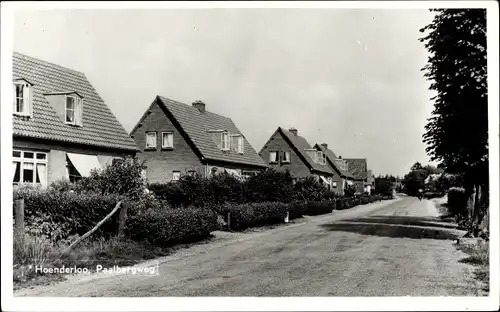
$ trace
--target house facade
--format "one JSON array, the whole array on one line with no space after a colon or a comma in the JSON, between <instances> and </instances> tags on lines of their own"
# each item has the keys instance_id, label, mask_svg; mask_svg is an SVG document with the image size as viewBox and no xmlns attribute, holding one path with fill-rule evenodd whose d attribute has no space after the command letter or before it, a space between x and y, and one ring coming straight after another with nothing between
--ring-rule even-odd
<instances>
[{"instance_id":1,"label":"house facade","mask_svg":"<svg viewBox=\"0 0 500 312\"><path fill-rule=\"evenodd\" d=\"M145 161L147 168L146 175L150 183L162 183L179 179L181 175L198 173L205 177L222 172L226 172L243 178L267 167L257 153L236 126L231 119L206 110L206 104L200 101L195 102L189 105L160 96L157 96L133 129L131 134L140 151L138 158Z\"/></svg>"},{"instance_id":2,"label":"house facade","mask_svg":"<svg viewBox=\"0 0 500 312\"><path fill-rule=\"evenodd\" d=\"M352 174L348 169L348 165L346 161L340 157L337 157L333 151L328 148L328 144L323 143L321 144L317 144L313 147L319 151L326 155L326 162L328 166L333 173L332 180L332 189L338 194L343 195L347 185L354 185L354 178Z\"/></svg>"},{"instance_id":3,"label":"house facade","mask_svg":"<svg viewBox=\"0 0 500 312\"><path fill-rule=\"evenodd\" d=\"M54 181L63 180L75 181L89 175L92 169L103 169L115 159L135 155L138 147L104 102L83 73L15 52L13 56L13 170L13 185L30 184L45 187Z\"/></svg>"},{"instance_id":4,"label":"house facade","mask_svg":"<svg viewBox=\"0 0 500 312\"><path fill-rule=\"evenodd\" d=\"M332 188L333 181L332 178L334 174L327 164L326 155L321 151L314 148L302 137L298 135L298 131L293 128L287 130L279 126L278 128L261 149L259 153L263 160L267 162L270 167L278 170L289 171L294 178L302 178L310 176L314 176L322 183L329 188Z\"/></svg>"},{"instance_id":5,"label":"house facade","mask_svg":"<svg viewBox=\"0 0 500 312\"><path fill-rule=\"evenodd\" d=\"M367 162L366 158L351 158L345 159L347 162L349 171L351 172L354 178L354 183L356 186L356 193L371 193L373 187L374 181L373 175L370 170L368 170Z\"/></svg>"}]
</instances>

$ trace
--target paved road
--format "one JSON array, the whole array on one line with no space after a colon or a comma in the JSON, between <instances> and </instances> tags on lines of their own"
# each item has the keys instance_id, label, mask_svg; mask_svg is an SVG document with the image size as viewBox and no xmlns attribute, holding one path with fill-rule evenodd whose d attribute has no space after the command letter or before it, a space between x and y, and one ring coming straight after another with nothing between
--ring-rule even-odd
<instances>
[{"instance_id":1,"label":"paved road","mask_svg":"<svg viewBox=\"0 0 500 312\"><path fill-rule=\"evenodd\" d=\"M478 295L476 283L473 279L473 267L458 261L467 256L454 248L452 240L458 233L447 224L437 222L437 212L432 202L408 197L403 197L396 200L374 203L322 216L309 217L303 222L257 233L225 234L229 237L204 245L197 246L161 260L158 276L104 275L71 278L67 281L50 286L22 290L14 294L20 296L208 296L446 296Z\"/></svg>"}]
</instances>

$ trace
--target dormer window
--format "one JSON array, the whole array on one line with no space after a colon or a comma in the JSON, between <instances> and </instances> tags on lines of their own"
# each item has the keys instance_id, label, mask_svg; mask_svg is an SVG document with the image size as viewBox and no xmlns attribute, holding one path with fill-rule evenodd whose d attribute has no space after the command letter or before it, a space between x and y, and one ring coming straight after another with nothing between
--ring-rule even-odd
<instances>
[{"instance_id":1,"label":"dormer window","mask_svg":"<svg viewBox=\"0 0 500 312\"><path fill-rule=\"evenodd\" d=\"M235 135L231 135L231 144L230 142L231 150L232 150L237 153L242 154L244 153L244 143L243 136L240 134L233 134Z\"/></svg>"},{"instance_id":2,"label":"dormer window","mask_svg":"<svg viewBox=\"0 0 500 312\"><path fill-rule=\"evenodd\" d=\"M230 145L229 136L230 138L229 132L222 132L221 135L221 150L223 151L227 151L230 149Z\"/></svg>"},{"instance_id":3,"label":"dormer window","mask_svg":"<svg viewBox=\"0 0 500 312\"><path fill-rule=\"evenodd\" d=\"M16 79L13 84L13 111L15 115L30 117L32 116L32 84L27 81L23 79Z\"/></svg>"},{"instance_id":4,"label":"dormer window","mask_svg":"<svg viewBox=\"0 0 500 312\"><path fill-rule=\"evenodd\" d=\"M76 95L70 94L72 95L66 95L65 104L65 123L73 125L81 126L82 124L82 109L83 103L82 98Z\"/></svg>"}]
</instances>

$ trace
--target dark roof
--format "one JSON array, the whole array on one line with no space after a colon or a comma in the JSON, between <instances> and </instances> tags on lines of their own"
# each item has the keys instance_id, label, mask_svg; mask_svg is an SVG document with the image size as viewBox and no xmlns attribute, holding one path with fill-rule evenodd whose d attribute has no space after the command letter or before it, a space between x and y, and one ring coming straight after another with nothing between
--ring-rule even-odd
<instances>
[{"instance_id":1,"label":"dark roof","mask_svg":"<svg viewBox=\"0 0 500 312\"><path fill-rule=\"evenodd\" d=\"M83 73L18 53L13 52L13 79L25 79L33 85L33 117L28 119L13 115L13 135L33 138L59 141L125 150L137 151L138 149L134 141L129 135L104 102ZM50 93L69 93L76 92L83 97L83 126L77 127L66 124L60 119L44 95Z\"/></svg>"},{"instance_id":2,"label":"dark roof","mask_svg":"<svg viewBox=\"0 0 500 312\"><path fill-rule=\"evenodd\" d=\"M328 159L333 166L339 173L341 177L352 178L354 178L351 172L345 170L337 165L336 161L337 157L333 151L327 148L320 144L316 144L315 147L319 149L324 153L325 153Z\"/></svg>"},{"instance_id":3,"label":"dark roof","mask_svg":"<svg viewBox=\"0 0 500 312\"><path fill-rule=\"evenodd\" d=\"M208 111L202 113L195 107L160 96L157 96L152 105L156 102L169 112L178 123L182 129L203 157L208 160L250 165L261 167L268 167L236 126L231 119ZM244 139L244 154L235 153L231 151L222 151L214 142L209 131L211 130L225 130L233 134L241 134ZM147 111L131 132L133 134L138 126L147 115Z\"/></svg>"},{"instance_id":4,"label":"dark roof","mask_svg":"<svg viewBox=\"0 0 500 312\"><path fill-rule=\"evenodd\" d=\"M288 140L295 149L298 154L302 157L313 170L324 173L333 174L330 168L326 165L322 165L314 162L309 156L305 150L308 149L313 149L313 147L308 143L306 139L298 135L293 135L290 131L286 130L281 127L279 127L277 131L280 131L283 135Z\"/></svg>"},{"instance_id":5,"label":"dark roof","mask_svg":"<svg viewBox=\"0 0 500 312\"><path fill-rule=\"evenodd\" d=\"M354 178L359 180L363 180L367 179L367 163L366 158L355 158L357 159L352 158L348 159L349 158L345 158L348 164L348 170L353 174Z\"/></svg>"}]
</instances>

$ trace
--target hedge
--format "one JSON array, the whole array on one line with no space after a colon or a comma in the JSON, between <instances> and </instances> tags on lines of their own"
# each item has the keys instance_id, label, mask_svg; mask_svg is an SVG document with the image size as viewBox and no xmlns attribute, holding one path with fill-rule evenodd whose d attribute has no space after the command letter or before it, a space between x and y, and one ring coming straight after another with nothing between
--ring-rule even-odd
<instances>
[{"instance_id":1,"label":"hedge","mask_svg":"<svg viewBox=\"0 0 500 312\"><path fill-rule=\"evenodd\" d=\"M288 206L289 215L289 219L293 219L302 217L305 214L308 207L305 201L292 201Z\"/></svg>"},{"instance_id":2,"label":"hedge","mask_svg":"<svg viewBox=\"0 0 500 312\"><path fill-rule=\"evenodd\" d=\"M179 243L187 243L199 240L210 236L210 233L217 229L217 217L215 212L209 209L195 208L190 207L186 208L171 209L159 208L149 208L129 218L126 225L126 232L129 237L137 241L146 241L155 246L168 246Z\"/></svg>"},{"instance_id":3,"label":"hedge","mask_svg":"<svg viewBox=\"0 0 500 312\"><path fill-rule=\"evenodd\" d=\"M331 213L335 208L335 202L334 200L330 201L318 201L308 202L307 205L307 209L305 213L307 215L315 215Z\"/></svg>"},{"instance_id":4,"label":"hedge","mask_svg":"<svg viewBox=\"0 0 500 312\"><path fill-rule=\"evenodd\" d=\"M52 189L44 189L28 187L14 188L13 197L14 200L24 198L25 208L24 206L25 228L27 233L35 235L44 235L53 240L58 240L67 238L72 235L82 235L91 229L108 214L109 214L120 200L126 199L119 195L108 194L104 195L88 193L62 192ZM102 225L94 235L99 235L104 236L115 235L118 227L118 212L112 218Z\"/></svg>"},{"instance_id":5,"label":"hedge","mask_svg":"<svg viewBox=\"0 0 500 312\"><path fill-rule=\"evenodd\" d=\"M264 202L262 203L250 203L240 204L228 203L216 207L217 212L223 216L227 220L228 211L230 214L230 229L233 230L240 231L252 227L284 222L287 212L289 208L287 204L279 202Z\"/></svg>"},{"instance_id":6,"label":"hedge","mask_svg":"<svg viewBox=\"0 0 500 312\"><path fill-rule=\"evenodd\" d=\"M453 187L448 190L448 204L449 210L452 215L459 215L465 213L467 208L467 199L468 201L467 195L464 188L458 187Z\"/></svg>"}]
</instances>

